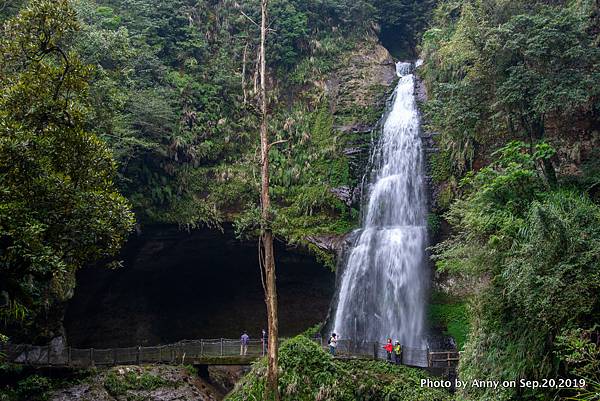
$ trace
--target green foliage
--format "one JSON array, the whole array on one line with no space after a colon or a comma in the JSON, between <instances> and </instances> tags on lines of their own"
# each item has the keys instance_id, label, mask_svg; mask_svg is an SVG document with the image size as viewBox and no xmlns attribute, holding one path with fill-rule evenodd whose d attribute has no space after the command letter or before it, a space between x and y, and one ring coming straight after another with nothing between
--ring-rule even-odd
<instances>
[{"instance_id":1,"label":"green foliage","mask_svg":"<svg viewBox=\"0 0 600 401\"><path fill-rule=\"evenodd\" d=\"M0 292L7 301L0 306L0 313L7 323L33 323L40 314L47 316L57 304L66 300L72 295L76 270L84 265L115 254L133 226L133 218L127 201L117 192L113 182L115 163L108 148L94 135L85 130L88 107L87 86L91 70L68 45L78 28L75 12L66 1L34 0L16 16L4 24L0 50L4 61L0 67L0 214L0 240L3 250L0 256ZM36 334L43 336L48 334L40 330Z\"/></svg>"},{"instance_id":2,"label":"green foliage","mask_svg":"<svg viewBox=\"0 0 600 401\"><path fill-rule=\"evenodd\" d=\"M274 22L275 37L269 47L270 51L269 56L270 63L279 65L283 69L288 70L296 64L301 56L301 46L308 41L308 18L306 14L299 11L292 2L284 0L275 0L271 5L271 17Z\"/></svg>"},{"instance_id":3,"label":"green foliage","mask_svg":"<svg viewBox=\"0 0 600 401\"><path fill-rule=\"evenodd\" d=\"M429 234L434 237L437 235L440 229L441 225L441 220L440 216L434 213L430 213L427 217L427 226Z\"/></svg>"},{"instance_id":4,"label":"green foliage","mask_svg":"<svg viewBox=\"0 0 600 401\"><path fill-rule=\"evenodd\" d=\"M540 161L554 153L542 144L532 155L525 150L529 148L523 143L512 143L498 152L498 161L463 180L463 185L469 188L465 196L453 204L447 218L458 230L454 236L435 248L439 267L447 270L479 275L488 283L485 290L476 294L471 312L471 329L461 361L461 376L465 379L487 377L502 380L514 380L521 377L536 378L554 377L558 367L551 344L564 327L585 327L599 318L600 302L599 295L600 229L600 208L586 196L566 189L548 187L540 172L543 167ZM493 393L467 388L464 392L474 399L488 399ZM497 399L507 399L513 395L507 388L499 395L494 393Z\"/></svg>"},{"instance_id":5,"label":"green foliage","mask_svg":"<svg viewBox=\"0 0 600 401\"><path fill-rule=\"evenodd\" d=\"M354 361L346 362L334 359L321 348L318 344L303 336L298 336L283 343L279 354L281 370L279 381L279 388L282 401L311 401L316 399L336 401L389 400L433 401L451 400L450 394L442 390L420 387L420 380L428 375L421 370L394 365L380 361ZM266 359L256 362L250 373L246 375L226 399L230 401L243 400L263 400L266 375Z\"/></svg>"},{"instance_id":6,"label":"green foliage","mask_svg":"<svg viewBox=\"0 0 600 401\"><path fill-rule=\"evenodd\" d=\"M453 169L452 168L452 159L450 152L446 151L443 151L432 155L429 159L431 173L433 180L437 183L441 183L447 180L451 177Z\"/></svg>"},{"instance_id":7,"label":"green foliage","mask_svg":"<svg viewBox=\"0 0 600 401\"><path fill-rule=\"evenodd\" d=\"M597 111L600 53L590 32L594 23L593 15L584 2L574 2L569 6L560 5L550 6L541 1L527 2L519 0L506 2L493 0L486 2L444 1L437 7L434 27L425 33L423 45L425 65L421 73L425 78L431 99L426 108L426 114L432 127L440 133L439 144L442 152L450 156L452 175L461 176L472 168L476 153L481 159L507 139L527 139L531 144L545 137L547 129L559 119L561 127L567 127L580 115ZM434 169L435 175L443 179L446 162ZM546 163L546 175L552 180L551 164Z\"/></svg>"},{"instance_id":8,"label":"green foliage","mask_svg":"<svg viewBox=\"0 0 600 401\"><path fill-rule=\"evenodd\" d=\"M17 380L10 386L5 385L0 391L0 401L44 401L49 399L50 393L55 384L47 377L35 374L33 374L21 378ZM16 369L9 365L5 365L0 369L0 373L5 374L3 377L5 381L13 375L19 377L21 373L20 369Z\"/></svg>"},{"instance_id":9,"label":"green foliage","mask_svg":"<svg viewBox=\"0 0 600 401\"><path fill-rule=\"evenodd\" d=\"M419 41L421 35L424 31L428 24L433 7L437 1L433 0L398 0L394 1L378 0L371 1L377 10L377 18L381 26L381 32L380 36L385 46L391 51L393 55L401 59L407 59L412 57Z\"/></svg>"},{"instance_id":10,"label":"green foliage","mask_svg":"<svg viewBox=\"0 0 600 401\"><path fill-rule=\"evenodd\" d=\"M356 223L357 214L334 194L334 190L340 188L349 188L352 184L349 171L348 161L342 153L344 143L341 137L333 131L333 118L327 101L323 100L316 109L308 112L303 109L296 109L281 122L287 135L287 142L272 150L271 157L272 198L277 205L273 225L275 232L291 242L304 242L307 236L348 232ZM313 251L329 264L333 264L332 256L312 247Z\"/></svg>"},{"instance_id":11,"label":"green foliage","mask_svg":"<svg viewBox=\"0 0 600 401\"><path fill-rule=\"evenodd\" d=\"M16 389L16 395L20 400L40 401L44 401L48 399L49 395L49 391L51 388L51 384L49 379L43 376L35 375L31 375L17 384Z\"/></svg>"},{"instance_id":12,"label":"green foliage","mask_svg":"<svg viewBox=\"0 0 600 401\"><path fill-rule=\"evenodd\" d=\"M259 2L255 0L237 3L198 1L109 1L77 0L75 4L83 31L75 40L83 59L96 67L91 84L91 121L89 126L110 145L119 164L118 185L132 203L140 222L166 222L192 227L202 224L216 226L223 220L232 220L258 200L257 164L258 123L254 82L259 30L253 22L259 19ZM325 1L278 0L270 2L271 29L268 39L267 60L273 81L271 93L273 106L271 131L289 142L272 149L275 208L282 219L280 235L294 241L311 232L342 232L353 225L357 214L333 196L328 189L350 184L349 171L340 138L333 132L331 112L322 106L322 90L313 86L338 68L345 52L351 51L370 29L375 18L373 7L366 1L331 0ZM288 124L290 115L295 120Z\"/></svg>"},{"instance_id":13,"label":"green foliage","mask_svg":"<svg viewBox=\"0 0 600 401\"><path fill-rule=\"evenodd\" d=\"M592 340L598 329L597 324L591 328L586 330L581 328L569 329L563 329L558 337L556 337L555 343L557 350L556 352L559 357L566 365L568 371L577 377L585 378L590 381L600 382L600 346Z\"/></svg>"},{"instance_id":14,"label":"green foliage","mask_svg":"<svg viewBox=\"0 0 600 401\"><path fill-rule=\"evenodd\" d=\"M44 401L50 398L51 394L57 390L77 385L89 381L90 377L98 372L94 369L63 370L58 374L46 371L35 369L21 365L6 363L4 364L0 363L0 376L2 379L2 388L0 388L0 401Z\"/></svg>"},{"instance_id":15,"label":"green foliage","mask_svg":"<svg viewBox=\"0 0 600 401\"><path fill-rule=\"evenodd\" d=\"M185 365L184 368L187 374L192 377L198 377L198 375L199 373L197 368L193 365Z\"/></svg>"},{"instance_id":16,"label":"green foliage","mask_svg":"<svg viewBox=\"0 0 600 401\"><path fill-rule=\"evenodd\" d=\"M132 369L122 374L115 369L111 369L104 379L103 384L108 393L114 397L125 395L130 391L151 391L163 387L171 387L176 384L156 374L143 369L139 370Z\"/></svg>"},{"instance_id":17,"label":"green foliage","mask_svg":"<svg viewBox=\"0 0 600 401\"><path fill-rule=\"evenodd\" d=\"M439 327L443 329L445 334L449 335L455 339L457 349L462 350L467 338L469 330L469 322L467 304L464 300L447 297L443 297L438 294L434 297L429 305L428 316L431 327Z\"/></svg>"},{"instance_id":18,"label":"green foliage","mask_svg":"<svg viewBox=\"0 0 600 401\"><path fill-rule=\"evenodd\" d=\"M315 245L309 242L308 248L311 252L316 258L319 263L320 263L325 267L329 268L331 271L335 271L336 267L336 260L335 256L332 252L328 252L323 250Z\"/></svg>"},{"instance_id":19,"label":"green foliage","mask_svg":"<svg viewBox=\"0 0 600 401\"><path fill-rule=\"evenodd\" d=\"M309 339L312 339L316 337L316 336L320 336L320 334L323 328L323 323L318 323L303 332L302 335Z\"/></svg>"}]
</instances>

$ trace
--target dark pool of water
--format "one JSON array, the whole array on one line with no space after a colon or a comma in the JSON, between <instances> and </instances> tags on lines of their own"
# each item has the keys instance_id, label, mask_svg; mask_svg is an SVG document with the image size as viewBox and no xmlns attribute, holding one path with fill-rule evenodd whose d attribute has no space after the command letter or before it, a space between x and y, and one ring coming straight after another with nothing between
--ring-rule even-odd
<instances>
[{"instance_id":1,"label":"dark pool of water","mask_svg":"<svg viewBox=\"0 0 600 401\"><path fill-rule=\"evenodd\" d=\"M199 230L187 233L172 227L155 227L146 230L144 234L129 241L121 255L125 267L115 270L88 268L79 272L76 292L67 309L64 323L70 345L78 347L118 347L122 346L164 344L186 339L213 338L238 338L242 330L248 330L251 337L258 337L261 329L267 325L263 291L257 261L257 242L242 242L236 239L229 228L223 233L213 230ZM335 276L309 255L285 248L282 244L276 244L277 282L278 287L280 332L282 336L294 335L325 319L334 289Z\"/></svg>"}]
</instances>

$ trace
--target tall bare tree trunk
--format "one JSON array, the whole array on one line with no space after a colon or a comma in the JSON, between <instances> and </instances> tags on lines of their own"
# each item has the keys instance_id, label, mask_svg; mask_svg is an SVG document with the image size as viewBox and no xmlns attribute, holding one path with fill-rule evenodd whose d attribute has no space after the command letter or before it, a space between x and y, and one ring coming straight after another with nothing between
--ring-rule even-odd
<instances>
[{"instance_id":1,"label":"tall bare tree trunk","mask_svg":"<svg viewBox=\"0 0 600 401\"><path fill-rule=\"evenodd\" d=\"M271 220L269 188L269 142L267 118L266 67L265 51L267 28L267 12L268 0L261 0L261 31L260 54L260 82L261 120L260 134L261 148L261 208L261 235L259 247L261 248L260 256L261 269L264 269L264 280L265 300L267 309L268 327L268 360L267 383L265 400L278 400L278 323L277 300L275 266L273 244L273 235L270 224Z\"/></svg>"}]
</instances>

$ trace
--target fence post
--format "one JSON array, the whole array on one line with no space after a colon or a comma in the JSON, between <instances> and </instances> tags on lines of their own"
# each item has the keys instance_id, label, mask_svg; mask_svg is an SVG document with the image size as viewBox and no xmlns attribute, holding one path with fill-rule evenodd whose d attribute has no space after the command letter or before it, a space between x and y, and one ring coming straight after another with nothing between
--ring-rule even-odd
<instances>
[{"instance_id":1,"label":"fence post","mask_svg":"<svg viewBox=\"0 0 600 401\"><path fill-rule=\"evenodd\" d=\"M159 348L159 363L162 363L162 352L163 348L161 345Z\"/></svg>"},{"instance_id":2,"label":"fence post","mask_svg":"<svg viewBox=\"0 0 600 401\"><path fill-rule=\"evenodd\" d=\"M204 344L202 338L200 341L201 348L200 352L200 356L203 357L204 355Z\"/></svg>"},{"instance_id":3,"label":"fence post","mask_svg":"<svg viewBox=\"0 0 600 401\"><path fill-rule=\"evenodd\" d=\"M141 351L141 346L138 346L137 349L136 360L136 364L139 365L140 365Z\"/></svg>"},{"instance_id":4,"label":"fence post","mask_svg":"<svg viewBox=\"0 0 600 401\"><path fill-rule=\"evenodd\" d=\"M224 341L222 337L220 340L220 356L223 357L223 341Z\"/></svg>"},{"instance_id":5,"label":"fence post","mask_svg":"<svg viewBox=\"0 0 600 401\"><path fill-rule=\"evenodd\" d=\"M113 364L113 365L117 365L116 349L113 348L112 350Z\"/></svg>"},{"instance_id":6,"label":"fence post","mask_svg":"<svg viewBox=\"0 0 600 401\"><path fill-rule=\"evenodd\" d=\"M429 368L433 367L432 364L432 360L431 353L428 347L427 348L428 365Z\"/></svg>"},{"instance_id":7,"label":"fence post","mask_svg":"<svg viewBox=\"0 0 600 401\"><path fill-rule=\"evenodd\" d=\"M378 355L377 342L374 342L373 345L373 355L374 359L378 359Z\"/></svg>"},{"instance_id":8,"label":"fence post","mask_svg":"<svg viewBox=\"0 0 600 401\"><path fill-rule=\"evenodd\" d=\"M95 366L94 361L94 348L90 348L90 364L92 367Z\"/></svg>"},{"instance_id":9,"label":"fence post","mask_svg":"<svg viewBox=\"0 0 600 401\"><path fill-rule=\"evenodd\" d=\"M49 366L53 365L52 364L51 361L51 348L50 344L48 344L47 349L47 361Z\"/></svg>"}]
</instances>

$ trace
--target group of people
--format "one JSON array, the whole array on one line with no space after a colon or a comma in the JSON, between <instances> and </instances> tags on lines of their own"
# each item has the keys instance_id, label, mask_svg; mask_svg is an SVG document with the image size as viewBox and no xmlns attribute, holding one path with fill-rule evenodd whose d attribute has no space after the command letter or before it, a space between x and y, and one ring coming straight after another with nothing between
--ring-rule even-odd
<instances>
[{"instance_id":1,"label":"group of people","mask_svg":"<svg viewBox=\"0 0 600 401\"><path fill-rule=\"evenodd\" d=\"M383 347L387 354L387 360L390 362L394 361L397 365L402 363L402 347L399 341L396 341L395 344L392 344L392 339L388 338L386 343Z\"/></svg>"},{"instance_id":2,"label":"group of people","mask_svg":"<svg viewBox=\"0 0 600 401\"><path fill-rule=\"evenodd\" d=\"M399 341L396 341L394 345L391 338L388 338L386 344L382 348L386 351L387 355L387 359L389 362L393 362L397 364L402 364L402 347ZM331 355L335 357L338 344L338 337L336 333L332 333L328 341L329 349Z\"/></svg>"},{"instance_id":3,"label":"group of people","mask_svg":"<svg viewBox=\"0 0 600 401\"><path fill-rule=\"evenodd\" d=\"M382 348L387 352L387 361L402 364L402 347L399 341L393 343L391 338L388 338L386 343ZM246 356L247 354L248 346L250 342L250 338L246 331L244 331L240 339L240 356ZM329 351L332 356L335 357L339 339L336 333L332 333L329 339L328 338ZM266 354L268 346L268 333L264 328L261 335L262 355Z\"/></svg>"},{"instance_id":4,"label":"group of people","mask_svg":"<svg viewBox=\"0 0 600 401\"><path fill-rule=\"evenodd\" d=\"M240 342L240 356L247 356L248 346L250 342L250 337L245 330L241 335ZM268 335L267 331L263 328L261 335L261 352L263 357L266 353L268 348Z\"/></svg>"}]
</instances>

